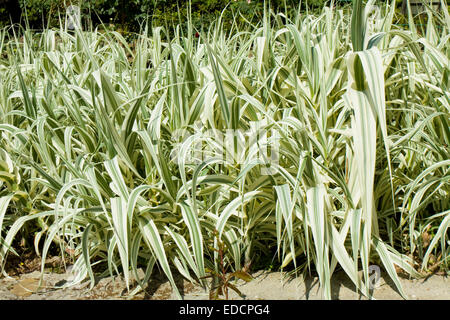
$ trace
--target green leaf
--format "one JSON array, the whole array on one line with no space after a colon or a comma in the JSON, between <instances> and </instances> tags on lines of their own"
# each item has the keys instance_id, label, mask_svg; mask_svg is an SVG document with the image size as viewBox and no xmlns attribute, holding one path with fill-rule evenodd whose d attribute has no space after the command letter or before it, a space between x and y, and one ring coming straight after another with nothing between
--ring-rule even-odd
<instances>
[{"instance_id":1,"label":"green leaf","mask_svg":"<svg viewBox=\"0 0 450 320\"><path fill-rule=\"evenodd\" d=\"M230 274L231 277L235 277L245 281L248 282L249 282L254 279L253 278L251 275L244 271L240 270L239 272L239 270Z\"/></svg>"}]
</instances>

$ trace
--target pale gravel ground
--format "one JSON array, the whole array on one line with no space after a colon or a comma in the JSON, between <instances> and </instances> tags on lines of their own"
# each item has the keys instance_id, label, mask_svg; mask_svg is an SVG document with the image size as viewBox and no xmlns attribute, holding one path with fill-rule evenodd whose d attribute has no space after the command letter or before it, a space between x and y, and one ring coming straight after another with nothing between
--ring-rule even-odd
<instances>
[{"instance_id":1,"label":"pale gravel ground","mask_svg":"<svg viewBox=\"0 0 450 320\"><path fill-rule=\"evenodd\" d=\"M92 290L88 291L89 283L85 283L76 287L68 288L58 288L54 286L60 285L69 278L70 274L44 274L44 287L37 291L37 283L40 275L39 271L23 275L19 278L0 278L0 300L7 300L23 299L28 300L51 300L56 299L60 300L97 299L127 299L124 281L119 278L106 278L99 280ZM317 278L308 278L286 279L282 273L261 271L253 274L254 280L248 283L238 282L238 287L245 296L244 299L257 300L320 300L322 297ZM450 300L450 278L438 275L434 275L426 279L415 280L401 279L404 290L410 300L434 300L439 299ZM342 273L333 274L332 285L332 298L343 300L366 299L356 293L350 280ZM167 281L161 276L157 276L149 285L148 294L141 293L136 295L134 299L176 299ZM403 298L396 291L388 277L383 274L373 295L377 299L395 300ZM208 293L201 288L179 278L176 283L183 293L184 299L189 300L208 300ZM230 299L243 299L234 293L230 293Z\"/></svg>"}]
</instances>

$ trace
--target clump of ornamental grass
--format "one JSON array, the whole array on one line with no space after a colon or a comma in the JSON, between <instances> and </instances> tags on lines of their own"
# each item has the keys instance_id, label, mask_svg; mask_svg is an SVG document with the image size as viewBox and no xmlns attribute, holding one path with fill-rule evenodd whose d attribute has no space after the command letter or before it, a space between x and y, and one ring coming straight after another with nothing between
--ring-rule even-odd
<instances>
[{"instance_id":1,"label":"clump of ornamental grass","mask_svg":"<svg viewBox=\"0 0 450 320\"><path fill-rule=\"evenodd\" d=\"M34 234L26 234L44 264L50 248L72 253L74 276L70 286L89 278L93 287L96 274L122 274L132 294L146 286L156 265L164 272L176 291L172 272L176 270L187 279L206 286L206 270L218 270L220 260L233 272L241 270L256 257L275 254L283 269L289 268L297 274L317 273L325 298L331 299L330 279L336 270L343 270L361 293L370 297L370 266L376 264L385 270L405 298L398 276L399 270L417 278L436 266L448 271L450 206L449 155L449 12L434 12L428 7L426 33L418 32L411 16L408 29L394 25L394 2L381 7L355 0L351 12L325 6L321 14L299 14L291 17L266 10L261 22L242 27L233 22L230 32L223 32L221 19L201 30L173 28L150 26L143 29L132 46L116 31L46 29L38 33L28 29L0 30L0 264L4 267L8 255L14 253L13 240L33 224ZM217 260L218 236L228 249L222 258ZM138 289L131 288L131 275L138 279ZM138 268L144 269L144 278L138 278Z\"/></svg>"}]
</instances>

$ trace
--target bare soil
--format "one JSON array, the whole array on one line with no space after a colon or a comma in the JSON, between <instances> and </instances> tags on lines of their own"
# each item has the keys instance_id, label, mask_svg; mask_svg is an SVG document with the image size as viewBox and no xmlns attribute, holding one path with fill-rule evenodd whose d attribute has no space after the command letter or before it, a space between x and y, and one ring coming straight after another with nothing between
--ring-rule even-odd
<instances>
[{"instance_id":1,"label":"bare soil","mask_svg":"<svg viewBox=\"0 0 450 320\"><path fill-rule=\"evenodd\" d=\"M145 290L138 293L132 297L128 294L124 280L120 277L109 277L97 280L93 289L89 289L90 282L86 281L74 287L63 287L73 275L69 272L59 273L54 271L52 264L58 264L55 258L47 263L48 267L44 273L42 282L39 287L40 271L36 271L0 278L0 300L51 300L55 299L62 300L133 299L168 300L177 299L165 276L158 274L152 277ZM278 272L259 271L252 274L253 280L247 283L239 281L235 284L243 294L242 298L230 290L230 299L271 300L322 300L322 294L316 277L299 278L287 278L285 274ZM450 279L444 275L435 274L422 279L416 280L401 277L401 283L409 299L418 300L434 300L439 299L450 300ZM344 300L367 299L356 291L354 285L343 272L337 272L332 279L332 299ZM208 291L184 279L180 276L175 276L177 286L184 300L207 300L209 296ZM392 282L386 274L382 274L374 291L375 299L392 300L402 299ZM136 283L132 281L131 289L136 288Z\"/></svg>"}]
</instances>

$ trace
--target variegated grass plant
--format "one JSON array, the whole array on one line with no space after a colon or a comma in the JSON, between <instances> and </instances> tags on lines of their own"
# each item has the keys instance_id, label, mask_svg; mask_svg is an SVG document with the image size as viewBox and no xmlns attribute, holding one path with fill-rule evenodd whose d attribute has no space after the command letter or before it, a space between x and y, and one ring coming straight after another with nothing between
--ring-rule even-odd
<instances>
[{"instance_id":1,"label":"variegated grass plant","mask_svg":"<svg viewBox=\"0 0 450 320\"><path fill-rule=\"evenodd\" d=\"M0 262L3 267L18 233L34 229L34 247L44 263L52 245L73 260L75 277L69 286L89 277L94 285L94 264L102 267L103 274L122 274L132 295L145 285L158 265L177 291L172 274L175 269L187 279L205 284L205 268L217 269L217 252L205 246L217 232L229 249L225 260L232 270L239 270L258 255L276 254L283 268L291 268L296 274L317 273L325 298L331 299L330 276L341 268L364 295L371 297L369 265L379 264L389 275L405 298L397 273L398 267L415 278L438 263L448 271L450 207L449 142L449 13L428 11L426 33L418 32L411 17L408 30L393 25L394 3L381 7L355 0L351 11L325 7L320 15L300 14L291 17L266 11L262 22L243 28L234 23L230 32L223 32L220 19L206 30L175 28L172 38L164 27L145 28L132 45L115 31L47 29L41 32L11 29L0 30L0 231ZM245 147L243 161L229 164L212 157L193 164L170 156L177 144L172 135L181 128L194 134L180 143L183 153L192 149L194 141L202 141L204 147L214 147L218 141L195 134L195 125L200 123L205 130L247 130L256 121L266 121L265 129L277 131L278 161L271 164L271 174L261 175L265 163L257 158L251 144ZM131 291L131 275L137 277L139 286ZM138 267L145 269L145 278L138 278Z\"/></svg>"}]
</instances>

